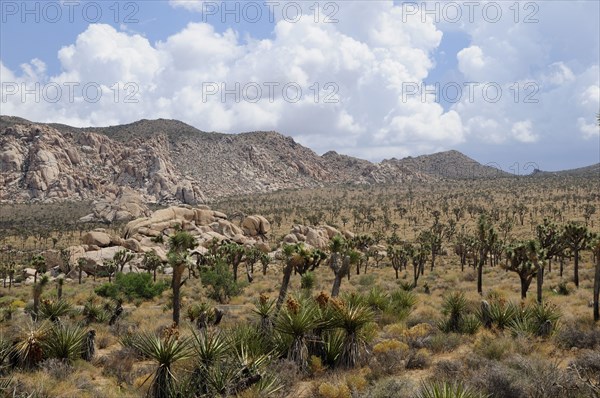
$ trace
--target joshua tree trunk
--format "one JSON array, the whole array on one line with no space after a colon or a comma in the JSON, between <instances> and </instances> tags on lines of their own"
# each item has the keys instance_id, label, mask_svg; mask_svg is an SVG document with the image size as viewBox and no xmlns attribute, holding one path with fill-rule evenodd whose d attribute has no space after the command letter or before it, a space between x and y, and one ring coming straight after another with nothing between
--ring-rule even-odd
<instances>
[{"instance_id":1,"label":"joshua tree trunk","mask_svg":"<svg viewBox=\"0 0 600 398\"><path fill-rule=\"evenodd\" d=\"M288 262L285 266L283 270L283 277L278 298L276 305L276 310L278 311L283 303L285 299L287 292L292 272L293 266L291 262Z\"/></svg>"},{"instance_id":2,"label":"joshua tree trunk","mask_svg":"<svg viewBox=\"0 0 600 398\"><path fill-rule=\"evenodd\" d=\"M521 299L524 300L526 299L527 292L531 283L532 279L532 277L522 276L520 274L521 294Z\"/></svg>"},{"instance_id":3,"label":"joshua tree trunk","mask_svg":"<svg viewBox=\"0 0 600 398\"><path fill-rule=\"evenodd\" d=\"M332 253L332 261L334 265L330 267L333 269L335 275L332 290L331 296L336 297L339 295L342 279L346 274L350 274L351 259L349 255L341 256L336 253ZM341 261L341 266L337 267L338 261Z\"/></svg>"},{"instance_id":4,"label":"joshua tree trunk","mask_svg":"<svg viewBox=\"0 0 600 398\"><path fill-rule=\"evenodd\" d=\"M82 282L82 267L79 267L78 274L78 284L81 284Z\"/></svg>"},{"instance_id":5,"label":"joshua tree trunk","mask_svg":"<svg viewBox=\"0 0 600 398\"><path fill-rule=\"evenodd\" d=\"M600 255L596 255L595 268L594 288L593 295L593 305L594 321L596 322L600 320L599 295L600 297Z\"/></svg>"},{"instance_id":6,"label":"joshua tree trunk","mask_svg":"<svg viewBox=\"0 0 600 398\"><path fill-rule=\"evenodd\" d=\"M543 286L544 274L544 267L540 267L538 270L537 275L537 301L540 305L541 304L543 300L543 295L542 290Z\"/></svg>"},{"instance_id":7,"label":"joshua tree trunk","mask_svg":"<svg viewBox=\"0 0 600 398\"><path fill-rule=\"evenodd\" d=\"M179 325L180 317L180 308L181 304L180 297L181 279L186 266L183 265L177 265L173 267L173 277L172 281L173 297L173 301L172 305L173 309L173 317L172 317L174 325Z\"/></svg>"},{"instance_id":8,"label":"joshua tree trunk","mask_svg":"<svg viewBox=\"0 0 600 398\"><path fill-rule=\"evenodd\" d=\"M577 288L579 287L579 274L578 270L579 266L579 250L574 250L574 282Z\"/></svg>"},{"instance_id":9,"label":"joshua tree trunk","mask_svg":"<svg viewBox=\"0 0 600 398\"><path fill-rule=\"evenodd\" d=\"M482 274L483 266L485 262L485 257L481 257L479 261L477 267L477 291L481 296L482 294Z\"/></svg>"},{"instance_id":10,"label":"joshua tree trunk","mask_svg":"<svg viewBox=\"0 0 600 398\"><path fill-rule=\"evenodd\" d=\"M561 279L563 276L564 262L564 258L561 254L559 262L560 264L560 266L559 272Z\"/></svg>"}]
</instances>

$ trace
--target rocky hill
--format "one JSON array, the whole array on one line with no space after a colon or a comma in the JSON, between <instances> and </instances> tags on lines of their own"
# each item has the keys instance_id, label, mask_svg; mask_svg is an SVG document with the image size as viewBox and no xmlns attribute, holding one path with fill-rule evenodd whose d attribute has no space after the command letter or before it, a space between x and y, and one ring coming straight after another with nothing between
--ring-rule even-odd
<instances>
[{"instance_id":1,"label":"rocky hill","mask_svg":"<svg viewBox=\"0 0 600 398\"><path fill-rule=\"evenodd\" d=\"M566 177L564 176L573 177L595 177L600 179L600 163L584 167L566 170L550 172L549 171L535 170L532 174L532 176L537 177Z\"/></svg>"},{"instance_id":2,"label":"rocky hill","mask_svg":"<svg viewBox=\"0 0 600 398\"><path fill-rule=\"evenodd\" d=\"M452 151L412 158L386 160L374 163L329 151L321 156L290 138L275 132L254 132L232 135L201 131L182 122L171 120L142 120L131 124L99 128L76 128L64 125L35 123L16 117L0 116L0 200L15 201L69 199L73 200L104 199L101 209L109 208L112 201L128 198L125 202L130 203L137 193L141 202L180 202L190 204L202 203L223 196L264 192L293 188L307 188L335 184L357 184L400 183L412 181L433 181L444 178L472 178L508 176L492 167L484 166L456 151ZM145 212L135 205L129 211L135 218ZM112 215L120 209L110 209ZM120 217L127 218L127 214L121 213Z\"/></svg>"}]
</instances>

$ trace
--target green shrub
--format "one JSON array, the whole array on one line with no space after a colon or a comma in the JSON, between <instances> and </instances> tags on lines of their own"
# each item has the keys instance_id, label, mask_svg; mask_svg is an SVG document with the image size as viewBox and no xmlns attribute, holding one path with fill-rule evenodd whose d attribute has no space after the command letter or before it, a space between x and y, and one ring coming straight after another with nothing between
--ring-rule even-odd
<instances>
[{"instance_id":1,"label":"green shrub","mask_svg":"<svg viewBox=\"0 0 600 398\"><path fill-rule=\"evenodd\" d=\"M375 284L376 280L376 276L373 274L370 274L366 275L361 275L358 279L358 285L366 287L371 286Z\"/></svg>"},{"instance_id":2,"label":"green shrub","mask_svg":"<svg viewBox=\"0 0 600 398\"><path fill-rule=\"evenodd\" d=\"M200 273L202 286L209 288L208 297L222 303L228 302L230 298L239 295L242 291L245 285L241 282L236 282L233 277L227 264L222 261L218 261L211 267L203 268Z\"/></svg>"},{"instance_id":3,"label":"green shrub","mask_svg":"<svg viewBox=\"0 0 600 398\"><path fill-rule=\"evenodd\" d=\"M129 274L118 273L114 283L107 283L102 285L95 289L96 294L103 297L107 297L115 299L119 297L125 297L128 301L132 301L136 299L151 299L161 294L169 285L165 282L161 282L153 283L151 274L145 273L127 273Z\"/></svg>"}]
</instances>

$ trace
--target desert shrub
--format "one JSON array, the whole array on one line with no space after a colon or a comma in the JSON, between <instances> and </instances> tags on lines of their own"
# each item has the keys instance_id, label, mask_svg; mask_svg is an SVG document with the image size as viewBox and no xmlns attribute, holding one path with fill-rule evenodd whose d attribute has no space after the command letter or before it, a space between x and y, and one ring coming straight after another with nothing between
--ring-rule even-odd
<instances>
[{"instance_id":1,"label":"desert shrub","mask_svg":"<svg viewBox=\"0 0 600 398\"><path fill-rule=\"evenodd\" d=\"M566 323L556 335L556 340L561 347L569 349L574 347L582 349L593 349L600 345L600 329L596 328L587 328L583 326L572 323Z\"/></svg>"},{"instance_id":2,"label":"desert shrub","mask_svg":"<svg viewBox=\"0 0 600 398\"><path fill-rule=\"evenodd\" d=\"M582 381L584 390L589 390L589 396L600 396L600 352L591 350L587 350L584 352L579 354L577 358L570 363L568 367L572 374Z\"/></svg>"},{"instance_id":3,"label":"desert shrub","mask_svg":"<svg viewBox=\"0 0 600 398\"><path fill-rule=\"evenodd\" d=\"M494 362L472 362L470 367L471 375L468 379L469 384L482 391L488 393L490 397L497 398L521 398L526 396L522 387L518 386L515 382L514 376L507 367L500 363Z\"/></svg>"},{"instance_id":4,"label":"desert shrub","mask_svg":"<svg viewBox=\"0 0 600 398\"><path fill-rule=\"evenodd\" d=\"M461 379L464 368L462 363L458 361L454 360L440 360L435 364L433 372L434 378L437 380L444 380L449 381Z\"/></svg>"},{"instance_id":5,"label":"desert shrub","mask_svg":"<svg viewBox=\"0 0 600 398\"><path fill-rule=\"evenodd\" d=\"M474 343L474 352L487 359L499 361L508 356L513 352L513 344L512 339L502 336L496 336L488 334L484 334Z\"/></svg>"},{"instance_id":6,"label":"desert shrub","mask_svg":"<svg viewBox=\"0 0 600 398\"><path fill-rule=\"evenodd\" d=\"M55 379L60 380L64 380L68 378L73 372L73 368L68 362L58 359L54 358L50 358L40 363L40 367L43 371L47 373Z\"/></svg>"},{"instance_id":7,"label":"desert shrub","mask_svg":"<svg viewBox=\"0 0 600 398\"><path fill-rule=\"evenodd\" d=\"M521 386L525 392L525 396L533 398L570 398L576 395L573 393L578 390L577 381L571 374L561 369L556 362L550 361L544 358L537 358L517 356L509 361L508 365L515 373L515 378L517 378L517 384Z\"/></svg>"},{"instance_id":8,"label":"desert shrub","mask_svg":"<svg viewBox=\"0 0 600 398\"><path fill-rule=\"evenodd\" d=\"M558 327L558 323L561 317L560 309L554 305L547 303L542 304L535 304L527 308L526 313L524 317L530 321L535 335L543 337L548 337L556 331Z\"/></svg>"},{"instance_id":9,"label":"desert shrub","mask_svg":"<svg viewBox=\"0 0 600 398\"><path fill-rule=\"evenodd\" d=\"M387 375L393 374L402 367L403 363L410 351L409 347L406 343L391 339L389 340L384 340L374 345L372 350L372 354L376 361L376 364L371 365L377 373Z\"/></svg>"},{"instance_id":10,"label":"desert shrub","mask_svg":"<svg viewBox=\"0 0 600 398\"><path fill-rule=\"evenodd\" d=\"M454 333L449 333L445 334L437 333L432 335L430 339L425 342L425 347L429 349L434 353L449 352L453 351L461 344L462 340L461 335Z\"/></svg>"},{"instance_id":11,"label":"desert shrub","mask_svg":"<svg viewBox=\"0 0 600 398\"><path fill-rule=\"evenodd\" d=\"M412 381L409 379L396 376L383 379L377 382L363 395L359 395L359 397L372 398L406 397L413 397L415 394L415 387Z\"/></svg>"},{"instance_id":12,"label":"desert shrub","mask_svg":"<svg viewBox=\"0 0 600 398\"><path fill-rule=\"evenodd\" d=\"M242 291L245 285L243 282L235 281L232 274L229 270L228 265L222 261L218 261L211 267L206 267L201 269L200 273L202 285L208 289L208 297L215 300L220 303L224 303L228 302L230 298L239 295Z\"/></svg>"},{"instance_id":13,"label":"desert shrub","mask_svg":"<svg viewBox=\"0 0 600 398\"><path fill-rule=\"evenodd\" d=\"M368 274L364 275L361 275L358 279L358 285L366 287L371 286L375 284L376 280L376 276L373 274Z\"/></svg>"},{"instance_id":14,"label":"desert shrub","mask_svg":"<svg viewBox=\"0 0 600 398\"><path fill-rule=\"evenodd\" d=\"M351 392L349 387L344 383L337 383L325 382L318 385L317 390L317 397L322 398L351 398Z\"/></svg>"},{"instance_id":15,"label":"desert shrub","mask_svg":"<svg viewBox=\"0 0 600 398\"><path fill-rule=\"evenodd\" d=\"M430 339L434 331L433 327L426 323L422 323L414 326L408 329L404 330L402 334L404 339L409 346L409 347L419 349L425 347Z\"/></svg>"},{"instance_id":16,"label":"desert shrub","mask_svg":"<svg viewBox=\"0 0 600 398\"><path fill-rule=\"evenodd\" d=\"M482 307L478 313L478 316L483 324L490 327L494 327L499 330L502 330L508 327L521 313L521 307L511 302L507 302L503 300L493 300L489 305L488 309L484 311Z\"/></svg>"},{"instance_id":17,"label":"desert shrub","mask_svg":"<svg viewBox=\"0 0 600 398\"><path fill-rule=\"evenodd\" d=\"M167 282L153 282L152 277L149 273L127 273L129 274L117 273L114 283L106 283L96 288L95 291L99 296L116 299L120 297L125 297L128 301L132 301L136 299L151 299L159 295L168 288Z\"/></svg>"},{"instance_id":18,"label":"desert shrub","mask_svg":"<svg viewBox=\"0 0 600 398\"><path fill-rule=\"evenodd\" d=\"M571 292L566 281L560 281L554 290L557 294L566 296L570 294Z\"/></svg>"},{"instance_id":19,"label":"desert shrub","mask_svg":"<svg viewBox=\"0 0 600 398\"><path fill-rule=\"evenodd\" d=\"M425 369L429 367L431 362L430 357L426 350L413 350L408 354L405 366L406 369Z\"/></svg>"},{"instance_id":20,"label":"desert shrub","mask_svg":"<svg viewBox=\"0 0 600 398\"><path fill-rule=\"evenodd\" d=\"M132 348L124 347L123 349L112 352L106 356L100 358L99 363L102 367L102 375L110 377L114 377L119 385L126 384L132 385L133 381L133 374L132 372L135 361L139 358L139 354Z\"/></svg>"}]
</instances>

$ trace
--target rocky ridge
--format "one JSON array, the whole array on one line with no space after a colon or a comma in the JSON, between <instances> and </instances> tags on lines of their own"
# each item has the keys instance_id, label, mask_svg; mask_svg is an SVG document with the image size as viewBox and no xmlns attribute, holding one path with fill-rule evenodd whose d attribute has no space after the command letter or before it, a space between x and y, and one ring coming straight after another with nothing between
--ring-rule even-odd
<instances>
[{"instance_id":1,"label":"rocky ridge","mask_svg":"<svg viewBox=\"0 0 600 398\"><path fill-rule=\"evenodd\" d=\"M456 151L412 158L384 160L378 164L329 151L321 156L290 138L275 132L253 132L233 135L203 132L181 122L170 120L142 120L131 124L101 128L76 128L64 125L35 123L16 117L0 116L0 200L18 202L34 200L96 200L93 211L88 218L110 222L128 220L148 213L143 204L150 202L196 204L225 196L268 192L283 189L319 187L334 184L372 184L435 181L442 178L475 178L503 175L498 170L480 164Z\"/></svg>"}]
</instances>

